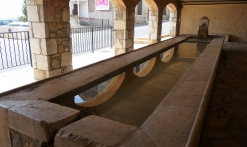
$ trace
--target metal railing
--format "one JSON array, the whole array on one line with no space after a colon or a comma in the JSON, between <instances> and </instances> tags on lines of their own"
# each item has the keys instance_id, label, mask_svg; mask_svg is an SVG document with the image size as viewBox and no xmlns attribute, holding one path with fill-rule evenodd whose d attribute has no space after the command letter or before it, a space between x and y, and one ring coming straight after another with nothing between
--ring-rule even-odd
<instances>
[{"instance_id":1,"label":"metal railing","mask_svg":"<svg viewBox=\"0 0 247 147\"><path fill-rule=\"evenodd\" d=\"M112 27L110 26L108 27L102 27L84 28L75 28L71 29L72 48L73 55L74 54L85 52L90 52L88 51L94 52L94 50L108 47L112 47L113 43Z\"/></svg>"},{"instance_id":2,"label":"metal railing","mask_svg":"<svg viewBox=\"0 0 247 147\"><path fill-rule=\"evenodd\" d=\"M31 62L31 53L30 49L29 32L27 31L24 31L20 32L10 32L0 33L0 70L13 67L19 66L32 63Z\"/></svg>"},{"instance_id":3,"label":"metal railing","mask_svg":"<svg viewBox=\"0 0 247 147\"><path fill-rule=\"evenodd\" d=\"M27 31L23 31L21 32L8 32L0 33L0 70L14 67L32 63L31 60L31 53L29 37L29 32ZM72 47L72 53L75 54L80 53L87 52L91 51L92 53L95 50L108 47L112 47L113 43L113 39L112 28L111 26L107 27L103 27L85 28L75 28L71 29Z\"/></svg>"},{"instance_id":4,"label":"metal railing","mask_svg":"<svg viewBox=\"0 0 247 147\"><path fill-rule=\"evenodd\" d=\"M109 19L98 19L92 18L82 17L77 18L79 19L80 26L81 25L88 25L94 27L105 27L109 26Z\"/></svg>"}]
</instances>

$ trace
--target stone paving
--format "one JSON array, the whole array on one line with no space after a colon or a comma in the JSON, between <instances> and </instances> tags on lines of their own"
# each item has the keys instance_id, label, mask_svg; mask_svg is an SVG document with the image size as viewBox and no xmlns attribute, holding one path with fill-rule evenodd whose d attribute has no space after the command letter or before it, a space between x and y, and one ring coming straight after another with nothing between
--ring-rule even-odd
<instances>
[{"instance_id":1,"label":"stone paving","mask_svg":"<svg viewBox=\"0 0 247 147\"><path fill-rule=\"evenodd\" d=\"M247 79L247 43L229 43L224 46L219 66L216 80L206 120L203 134L202 138L201 147L247 147L247 110L246 112L247 104L247 85L246 87Z\"/></svg>"}]
</instances>

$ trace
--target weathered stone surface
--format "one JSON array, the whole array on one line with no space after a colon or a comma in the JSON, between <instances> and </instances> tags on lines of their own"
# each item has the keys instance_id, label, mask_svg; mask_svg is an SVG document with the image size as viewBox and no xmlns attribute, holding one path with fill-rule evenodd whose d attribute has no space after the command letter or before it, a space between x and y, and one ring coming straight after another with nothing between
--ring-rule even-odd
<instances>
[{"instance_id":1,"label":"weathered stone surface","mask_svg":"<svg viewBox=\"0 0 247 147\"><path fill-rule=\"evenodd\" d=\"M41 43L42 53L44 55L49 55L56 54L57 52L57 44L56 39L41 39Z\"/></svg>"},{"instance_id":2,"label":"weathered stone surface","mask_svg":"<svg viewBox=\"0 0 247 147\"><path fill-rule=\"evenodd\" d=\"M38 80L40 80L55 76L59 75L64 72L61 71L65 68L58 68L60 69L47 70L33 69L34 74L34 78ZM70 70L66 70L64 71L68 71Z\"/></svg>"},{"instance_id":3,"label":"weathered stone surface","mask_svg":"<svg viewBox=\"0 0 247 147\"><path fill-rule=\"evenodd\" d=\"M40 12L39 11L38 6L27 6L27 11L29 11L30 15L28 15L28 21L37 22L39 22L40 18L39 17Z\"/></svg>"},{"instance_id":4,"label":"weathered stone surface","mask_svg":"<svg viewBox=\"0 0 247 147\"><path fill-rule=\"evenodd\" d=\"M190 133L191 129L193 125L197 110L196 108L188 107L179 107L165 106L159 105L155 110L153 114L148 118L142 126L141 128L158 147L171 146L171 147L180 146L185 146Z\"/></svg>"},{"instance_id":5,"label":"weathered stone surface","mask_svg":"<svg viewBox=\"0 0 247 147\"><path fill-rule=\"evenodd\" d=\"M123 143L120 147L156 147L156 145L154 143L143 131L139 130L136 132L131 136L130 136L128 140Z\"/></svg>"},{"instance_id":6,"label":"weathered stone surface","mask_svg":"<svg viewBox=\"0 0 247 147\"><path fill-rule=\"evenodd\" d=\"M117 29L115 30L120 29L127 29L127 21L125 20L114 20L114 29Z\"/></svg>"},{"instance_id":7,"label":"weathered stone surface","mask_svg":"<svg viewBox=\"0 0 247 147\"><path fill-rule=\"evenodd\" d=\"M35 38L40 38L38 39L47 38L49 37L49 32L48 25L44 23L32 23L32 28L33 26L32 30Z\"/></svg>"},{"instance_id":8,"label":"weathered stone surface","mask_svg":"<svg viewBox=\"0 0 247 147\"><path fill-rule=\"evenodd\" d=\"M26 0L27 5L43 5L43 1L45 0Z\"/></svg>"},{"instance_id":9,"label":"weathered stone surface","mask_svg":"<svg viewBox=\"0 0 247 147\"><path fill-rule=\"evenodd\" d=\"M50 68L50 61L51 63L50 56L40 55L36 54L37 69L48 70L50 70L51 66Z\"/></svg>"},{"instance_id":10,"label":"weathered stone surface","mask_svg":"<svg viewBox=\"0 0 247 147\"><path fill-rule=\"evenodd\" d=\"M60 54L57 54L50 56L50 60L51 64L50 62L51 66L50 65L51 69L52 70L56 69L60 67L61 67L61 58Z\"/></svg>"},{"instance_id":11,"label":"weathered stone surface","mask_svg":"<svg viewBox=\"0 0 247 147\"><path fill-rule=\"evenodd\" d=\"M69 22L70 20L70 16L69 7L65 7L63 10L62 15L62 21L65 22Z\"/></svg>"},{"instance_id":12,"label":"weathered stone surface","mask_svg":"<svg viewBox=\"0 0 247 147\"><path fill-rule=\"evenodd\" d=\"M35 54L41 54L41 48L40 43L40 39L30 38L30 40L31 52Z\"/></svg>"},{"instance_id":13,"label":"weathered stone surface","mask_svg":"<svg viewBox=\"0 0 247 147\"><path fill-rule=\"evenodd\" d=\"M69 52L65 52L61 53L61 66L67 66L72 65L72 52L71 51Z\"/></svg>"},{"instance_id":14,"label":"weathered stone surface","mask_svg":"<svg viewBox=\"0 0 247 147\"><path fill-rule=\"evenodd\" d=\"M73 145L73 147L85 146L89 145L96 146L117 146L122 143L123 140L133 134L137 129L138 128L128 125L124 124L103 118L96 116L89 116L67 126L61 129L60 129L55 138L55 146L58 147L69 146Z\"/></svg>"},{"instance_id":15,"label":"weathered stone surface","mask_svg":"<svg viewBox=\"0 0 247 147\"><path fill-rule=\"evenodd\" d=\"M52 140L55 134L58 130L59 129L75 119L78 115L79 111L48 102L44 101L13 101L9 100L11 101L1 101L0 104L6 107L7 107L7 112L8 114L6 120L7 120L7 124L10 128L26 135L36 140L40 141L40 143L43 141L48 142Z\"/></svg>"},{"instance_id":16,"label":"weathered stone surface","mask_svg":"<svg viewBox=\"0 0 247 147\"><path fill-rule=\"evenodd\" d=\"M9 131L7 125L7 107L6 107L2 105L0 105L0 119L1 117L0 124L0 142L1 146L6 147L11 147L10 137L9 135Z\"/></svg>"}]
</instances>

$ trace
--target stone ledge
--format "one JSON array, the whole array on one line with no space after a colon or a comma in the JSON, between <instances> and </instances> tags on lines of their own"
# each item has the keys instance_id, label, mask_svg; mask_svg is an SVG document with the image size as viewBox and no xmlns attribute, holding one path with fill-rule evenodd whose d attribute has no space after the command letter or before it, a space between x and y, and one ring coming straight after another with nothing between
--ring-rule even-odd
<instances>
[{"instance_id":1,"label":"stone ledge","mask_svg":"<svg viewBox=\"0 0 247 147\"><path fill-rule=\"evenodd\" d=\"M70 94L74 93L77 94L75 90L80 90L87 89L90 85L93 86L111 78L122 73L131 68L135 67L135 66L155 57L159 54L170 49L172 47L180 43L190 37L189 35L181 35L181 36L170 39L157 43L123 54L98 62L85 67L80 68L67 73L40 81L6 92L0 94L0 100L7 99L13 100L15 99L22 100L26 100L30 99L35 100L40 99L49 100L55 98L64 94Z\"/></svg>"},{"instance_id":2,"label":"stone ledge","mask_svg":"<svg viewBox=\"0 0 247 147\"><path fill-rule=\"evenodd\" d=\"M224 41L224 37L217 37L211 41L203 52L199 57L188 70L174 87L171 91L162 101L141 127L141 128L157 146L161 147L166 146L181 146L196 147L199 141L207 107L213 85L222 47Z\"/></svg>"},{"instance_id":3,"label":"stone ledge","mask_svg":"<svg viewBox=\"0 0 247 147\"><path fill-rule=\"evenodd\" d=\"M80 111L69 108L48 102L44 101L0 101L0 107L5 109L0 111L5 111L6 117L5 115L6 120L4 128L9 128L34 139L41 142L43 141L48 142L52 141L57 131L62 127L75 120L79 114ZM0 134L2 134L1 131L0 129Z\"/></svg>"},{"instance_id":4,"label":"stone ledge","mask_svg":"<svg viewBox=\"0 0 247 147\"><path fill-rule=\"evenodd\" d=\"M75 147L88 146L117 146L121 145L124 140L130 136L136 131L139 129L136 127L117 122L96 116L92 115L82 119L67 126L61 129L60 129L55 138L55 146L58 147L71 146Z\"/></svg>"}]
</instances>

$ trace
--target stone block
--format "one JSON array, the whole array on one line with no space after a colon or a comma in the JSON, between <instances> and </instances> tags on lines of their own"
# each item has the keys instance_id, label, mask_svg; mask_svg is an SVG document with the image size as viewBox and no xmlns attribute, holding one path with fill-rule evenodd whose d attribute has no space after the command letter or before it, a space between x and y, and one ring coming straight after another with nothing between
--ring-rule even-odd
<instances>
[{"instance_id":1,"label":"stone block","mask_svg":"<svg viewBox=\"0 0 247 147\"><path fill-rule=\"evenodd\" d=\"M65 27L67 34L67 36L70 36L71 32L70 34L71 29L69 21L68 23L63 24L65 25L64 29Z\"/></svg>"},{"instance_id":2,"label":"stone block","mask_svg":"<svg viewBox=\"0 0 247 147\"><path fill-rule=\"evenodd\" d=\"M55 8L53 5L49 4L48 4L44 6L43 9L43 13L45 17L44 18L44 22L54 22Z\"/></svg>"},{"instance_id":3,"label":"stone block","mask_svg":"<svg viewBox=\"0 0 247 147\"><path fill-rule=\"evenodd\" d=\"M46 78L53 77L61 74L62 73L62 69L61 68L57 69L48 71L45 71Z\"/></svg>"},{"instance_id":4,"label":"stone block","mask_svg":"<svg viewBox=\"0 0 247 147\"><path fill-rule=\"evenodd\" d=\"M61 72L61 73L65 73L73 70L73 65L68 65L70 66L62 67Z\"/></svg>"},{"instance_id":5,"label":"stone block","mask_svg":"<svg viewBox=\"0 0 247 147\"><path fill-rule=\"evenodd\" d=\"M43 5L44 4L43 1L45 0L26 0L27 5Z\"/></svg>"},{"instance_id":6,"label":"stone block","mask_svg":"<svg viewBox=\"0 0 247 147\"><path fill-rule=\"evenodd\" d=\"M173 147L186 146L187 140L190 134L191 129L193 125L197 112L198 109L191 107L179 107L167 106L159 105L155 110L151 116L147 119L141 127L141 128L149 137L156 145L158 147L170 146Z\"/></svg>"},{"instance_id":7,"label":"stone block","mask_svg":"<svg viewBox=\"0 0 247 147\"><path fill-rule=\"evenodd\" d=\"M152 33L150 37L151 37L152 40L157 40L158 36L158 34Z\"/></svg>"},{"instance_id":8,"label":"stone block","mask_svg":"<svg viewBox=\"0 0 247 147\"><path fill-rule=\"evenodd\" d=\"M2 105L0 105L0 142L1 146L6 147L11 147L11 145L9 131L7 123L7 107L6 107Z\"/></svg>"},{"instance_id":9,"label":"stone block","mask_svg":"<svg viewBox=\"0 0 247 147\"><path fill-rule=\"evenodd\" d=\"M61 58L60 54L56 54L51 56L50 57L50 62L51 60L50 64L52 64L50 66L52 71L53 70L61 67Z\"/></svg>"},{"instance_id":10,"label":"stone block","mask_svg":"<svg viewBox=\"0 0 247 147\"><path fill-rule=\"evenodd\" d=\"M55 139L55 143L54 143L56 147L60 147L69 146L78 147L91 145L92 146L117 146L124 140L128 137L132 135L138 128L128 125L110 120L96 116L88 116L59 130L59 131L56 135Z\"/></svg>"},{"instance_id":11,"label":"stone block","mask_svg":"<svg viewBox=\"0 0 247 147\"><path fill-rule=\"evenodd\" d=\"M58 53L64 52L65 50L63 46L64 45L58 45L57 48Z\"/></svg>"},{"instance_id":12,"label":"stone block","mask_svg":"<svg viewBox=\"0 0 247 147\"><path fill-rule=\"evenodd\" d=\"M114 48L123 48L123 40L122 39L118 39L116 40L115 38L114 43Z\"/></svg>"},{"instance_id":13,"label":"stone block","mask_svg":"<svg viewBox=\"0 0 247 147\"><path fill-rule=\"evenodd\" d=\"M40 39L31 38L30 40L31 52L37 54L43 54L41 52Z\"/></svg>"},{"instance_id":14,"label":"stone block","mask_svg":"<svg viewBox=\"0 0 247 147\"><path fill-rule=\"evenodd\" d=\"M34 37L35 38L37 38L42 39L42 38L44 39L49 37L49 32L48 25L44 23L32 23L32 29Z\"/></svg>"},{"instance_id":15,"label":"stone block","mask_svg":"<svg viewBox=\"0 0 247 147\"><path fill-rule=\"evenodd\" d=\"M41 44L42 54L45 55L49 55L56 54L58 52L57 47L58 49L57 44L57 43L56 39L41 39Z\"/></svg>"},{"instance_id":16,"label":"stone block","mask_svg":"<svg viewBox=\"0 0 247 147\"><path fill-rule=\"evenodd\" d=\"M128 48L133 47L133 39L125 39L127 40L123 40L123 48Z\"/></svg>"},{"instance_id":17,"label":"stone block","mask_svg":"<svg viewBox=\"0 0 247 147\"><path fill-rule=\"evenodd\" d=\"M139 130L138 131L134 133L131 137L121 145L119 146L122 147L156 147L156 145L154 143L143 131Z\"/></svg>"},{"instance_id":18,"label":"stone block","mask_svg":"<svg viewBox=\"0 0 247 147\"><path fill-rule=\"evenodd\" d=\"M52 31L57 31L58 30L58 26L57 23L49 23L49 30Z\"/></svg>"},{"instance_id":19,"label":"stone block","mask_svg":"<svg viewBox=\"0 0 247 147\"><path fill-rule=\"evenodd\" d=\"M40 80L55 76L60 75L62 73L62 69L61 68L57 69L48 71L48 70L33 69L34 74L34 78L37 80Z\"/></svg>"},{"instance_id":20,"label":"stone block","mask_svg":"<svg viewBox=\"0 0 247 147\"><path fill-rule=\"evenodd\" d=\"M123 39L129 39L134 38L134 29L127 29L129 30L124 30L124 36L125 38Z\"/></svg>"},{"instance_id":21,"label":"stone block","mask_svg":"<svg viewBox=\"0 0 247 147\"><path fill-rule=\"evenodd\" d=\"M37 69L46 70L50 70L50 56L40 55L37 54L36 56L37 64Z\"/></svg>"},{"instance_id":22,"label":"stone block","mask_svg":"<svg viewBox=\"0 0 247 147\"><path fill-rule=\"evenodd\" d=\"M36 54L31 54L32 62L32 64L33 68L37 68L37 63Z\"/></svg>"},{"instance_id":23,"label":"stone block","mask_svg":"<svg viewBox=\"0 0 247 147\"><path fill-rule=\"evenodd\" d=\"M29 36L30 38L34 38L33 31L32 30L33 26L32 28L32 23L30 22L28 22L28 26L30 26L28 28L29 32Z\"/></svg>"},{"instance_id":24,"label":"stone block","mask_svg":"<svg viewBox=\"0 0 247 147\"><path fill-rule=\"evenodd\" d=\"M60 128L73 121L78 117L79 111L52 103L45 101L2 101L0 104L6 107L8 107L7 118L6 118L8 126L12 129L18 132L36 140L41 144L42 141L48 142L52 141L56 133Z\"/></svg>"},{"instance_id":25,"label":"stone block","mask_svg":"<svg viewBox=\"0 0 247 147\"><path fill-rule=\"evenodd\" d=\"M127 22L126 29L134 29L134 19L129 19L131 20L127 20L127 21L126 24Z\"/></svg>"},{"instance_id":26,"label":"stone block","mask_svg":"<svg viewBox=\"0 0 247 147\"><path fill-rule=\"evenodd\" d=\"M71 51L69 52L65 52L61 53L61 66L64 67L62 66L67 66L72 65L72 52Z\"/></svg>"},{"instance_id":27,"label":"stone block","mask_svg":"<svg viewBox=\"0 0 247 147\"><path fill-rule=\"evenodd\" d=\"M115 30L115 39L125 39L126 38L124 32L127 30Z\"/></svg>"},{"instance_id":28,"label":"stone block","mask_svg":"<svg viewBox=\"0 0 247 147\"><path fill-rule=\"evenodd\" d=\"M114 29L126 29L127 28L127 24L126 26L127 21L125 20L114 20Z\"/></svg>"},{"instance_id":29,"label":"stone block","mask_svg":"<svg viewBox=\"0 0 247 147\"><path fill-rule=\"evenodd\" d=\"M64 9L63 7L62 18L62 22L69 22L70 20L70 16L69 7L65 7Z\"/></svg>"},{"instance_id":30,"label":"stone block","mask_svg":"<svg viewBox=\"0 0 247 147\"><path fill-rule=\"evenodd\" d=\"M39 13L40 13L37 5L33 6L27 6L28 17L28 21L35 22L40 22L40 20Z\"/></svg>"}]
</instances>

